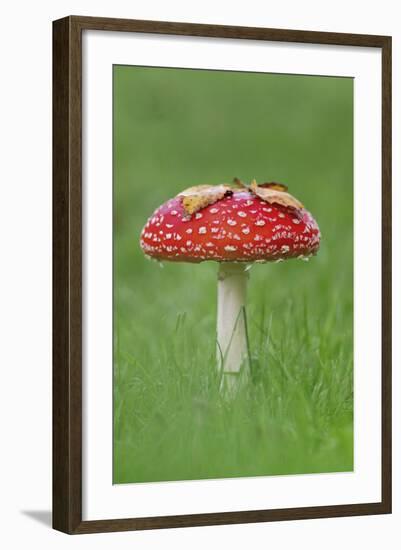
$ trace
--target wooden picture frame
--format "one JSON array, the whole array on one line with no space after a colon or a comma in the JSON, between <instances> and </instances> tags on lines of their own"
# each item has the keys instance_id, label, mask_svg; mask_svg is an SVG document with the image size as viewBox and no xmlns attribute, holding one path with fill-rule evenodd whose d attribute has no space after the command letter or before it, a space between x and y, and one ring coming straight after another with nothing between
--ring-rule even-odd
<instances>
[{"instance_id":1,"label":"wooden picture frame","mask_svg":"<svg viewBox=\"0 0 401 550\"><path fill-rule=\"evenodd\" d=\"M391 513L391 37L381 36L195 24L71 16L53 22L53 528L71 534L211 525L276 521ZM228 38L330 45L341 45L380 49L382 58L382 449L382 496L380 501L371 503L183 515L179 516L144 517L82 521L82 184L81 130L82 126L82 34L84 30L122 31L132 33Z\"/></svg>"}]
</instances>

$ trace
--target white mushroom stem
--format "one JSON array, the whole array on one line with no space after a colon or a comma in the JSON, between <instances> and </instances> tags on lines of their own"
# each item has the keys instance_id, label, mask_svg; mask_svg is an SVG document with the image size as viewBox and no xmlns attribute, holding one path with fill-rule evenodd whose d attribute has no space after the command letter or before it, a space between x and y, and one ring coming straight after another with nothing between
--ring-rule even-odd
<instances>
[{"instance_id":1,"label":"white mushroom stem","mask_svg":"<svg viewBox=\"0 0 401 550\"><path fill-rule=\"evenodd\" d=\"M248 277L247 264L241 263L222 262L219 269L218 280L217 323L217 345L218 363L221 374L221 390L225 393L234 394L238 386L240 377L247 373L241 371L241 366L247 370L247 343L245 309Z\"/></svg>"}]
</instances>

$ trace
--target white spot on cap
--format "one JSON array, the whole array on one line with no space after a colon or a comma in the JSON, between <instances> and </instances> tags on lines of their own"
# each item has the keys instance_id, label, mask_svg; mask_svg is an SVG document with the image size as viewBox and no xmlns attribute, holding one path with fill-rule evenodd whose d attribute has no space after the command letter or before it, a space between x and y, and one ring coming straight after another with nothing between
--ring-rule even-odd
<instances>
[{"instance_id":1,"label":"white spot on cap","mask_svg":"<svg viewBox=\"0 0 401 550\"><path fill-rule=\"evenodd\" d=\"M208 242L207 244L206 242L206 247L210 247L208 248L213 247L214 247L214 244L212 242Z\"/></svg>"},{"instance_id":2,"label":"white spot on cap","mask_svg":"<svg viewBox=\"0 0 401 550\"><path fill-rule=\"evenodd\" d=\"M290 248L288 245L282 245L281 248L281 252L285 253L289 252Z\"/></svg>"},{"instance_id":3,"label":"white spot on cap","mask_svg":"<svg viewBox=\"0 0 401 550\"><path fill-rule=\"evenodd\" d=\"M191 234L193 232L192 228L188 228L186 231L187 234Z\"/></svg>"},{"instance_id":4,"label":"white spot on cap","mask_svg":"<svg viewBox=\"0 0 401 550\"><path fill-rule=\"evenodd\" d=\"M253 200L247 200L245 204L248 206L251 206L253 204Z\"/></svg>"},{"instance_id":5,"label":"white spot on cap","mask_svg":"<svg viewBox=\"0 0 401 550\"><path fill-rule=\"evenodd\" d=\"M239 216L243 218L244 218L248 215L244 212L242 211L240 211L238 212L238 216Z\"/></svg>"},{"instance_id":6,"label":"white spot on cap","mask_svg":"<svg viewBox=\"0 0 401 550\"><path fill-rule=\"evenodd\" d=\"M206 231L206 227L202 226L203 227L200 227L198 232L200 233L198 234L206 234L207 230Z\"/></svg>"},{"instance_id":7,"label":"white spot on cap","mask_svg":"<svg viewBox=\"0 0 401 550\"><path fill-rule=\"evenodd\" d=\"M202 218L202 214L198 212L198 213L195 214L195 219L200 219Z\"/></svg>"},{"instance_id":8,"label":"white spot on cap","mask_svg":"<svg viewBox=\"0 0 401 550\"><path fill-rule=\"evenodd\" d=\"M210 213L214 214L218 212L219 210L220 209L214 207L210 209Z\"/></svg>"},{"instance_id":9,"label":"white spot on cap","mask_svg":"<svg viewBox=\"0 0 401 550\"><path fill-rule=\"evenodd\" d=\"M168 233L165 235L166 239L170 239L172 236L172 234L170 233Z\"/></svg>"},{"instance_id":10,"label":"white spot on cap","mask_svg":"<svg viewBox=\"0 0 401 550\"><path fill-rule=\"evenodd\" d=\"M254 240L255 241L261 241L262 239L263 238L259 235L255 235Z\"/></svg>"},{"instance_id":11,"label":"white spot on cap","mask_svg":"<svg viewBox=\"0 0 401 550\"><path fill-rule=\"evenodd\" d=\"M234 226L238 223L235 220L229 219L228 218L227 222L230 226Z\"/></svg>"},{"instance_id":12,"label":"white spot on cap","mask_svg":"<svg viewBox=\"0 0 401 550\"><path fill-rule=\"evenodd\" d=\"M250 231L249 227L246 227L242 228L242 233L247 234L251 233L250 232Z\"/></svg>"},{"instance_id":13,"label":"white spot on cap","mask_svg":"<svg viewBox=\"0 0 401 550\"><path fill-rule=\"evenodd\" d=\"M278 215L280 218L284 218L286 216L284 214L280 212Z\"/></svg>"},{"instance_id":14,"label":"white spot on cap","mask_svg":"<svg viewBox=\"0 0 401 550\"><path fill-rule=\"evenodd\" d=\"M192 241L191 240L187 240L186 243L187 246L191 246L192 245Z\"/></svg>"},{"instance_id":15,"label":"white spot on cap","mask_svg":"<svg viewBox=\"0 0 401 550\"><path fill-rule=\"evenodd\" d=\"M173 210L169 213L173 216L175 216L179 213L175 210Z\"/></svg>"},{"instance_id":16,"label":"white spot on cap","mask_svg":"<svg viewBox=\"0 0 401 550\"><path fill-rule=\"evenodd\" d=\"M166 224L166 227L170 229L174 227L173 226L172 224Z\"/></svg>"},{"instance_id":17,"label":"white spot on cap","mask_svg":"<svg viewBox=\"0 0 401 550\"><path fill-rule=\"evenodd\" d=\"M255 222L255 225L258 226L263 226L265 225L265 221L263 220L259 220Z\"/></svg>"},{"instance_id":18,"label":"white spot on cap","mask_svg":"<svg viewBox=\"0 0 401 550\"><path fill-rule=\"evenodd\" d=\"M175 237L176 240L178 241L182 239L182 237L178 234L176 234Z\"/></svg>"},{"instance_id":19,"label":"white spot on cap","mask_svg":"<svg viewBox=\"0 0 401 550\"><path fill-rule=\"evenodd\" d=\"M236 251L237 249L237 247L235 246L228 245L224 247L224 250L229 251Z\"/></svg>"},{"instance_id":20,"label":"white spot on cap","mask_svg":"<svg viewBox=\"0 0 401 550\"><path fill-rule=\"evenodd\" d=\"M215 227L212 227L211 230L212 233L215 233L219 231L219 228Z\"/></svg>"},{"instance_id":21,"label":"white spot on cap","mask_svg":"<svg viewBox=\"0 0 401 550\"><path fill-rule=\"evenodd\" d=\"M300 224L300 220L296 218L292 218L294 219L292 220L294 224Z\"/></svg>"}]
</instances>

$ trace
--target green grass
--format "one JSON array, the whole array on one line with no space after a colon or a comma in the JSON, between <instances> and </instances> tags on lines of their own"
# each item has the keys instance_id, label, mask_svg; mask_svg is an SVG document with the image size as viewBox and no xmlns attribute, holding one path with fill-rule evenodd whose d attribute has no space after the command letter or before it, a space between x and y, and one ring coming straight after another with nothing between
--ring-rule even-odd
<instances>
[{"instance_id":1,"label":"green grass","mask_svg":"<svg viewBox=\"0 0 401 550\"><path fill-rule=\"evenodd\" d=\"M352 151L353 83L351 79L124 67L114 68L114 483L342 471L353 469L353 170ZM320 253L308 263L294 260L277 264L254 265L251 270L247 312L253 376L231 403L219 396L215 357L217 266L213 261L201 264L164 264L163 268L145 259L138 244L140 230L154 209L182 189L195 184L231 181L234 176L262 181L273 180L288 184L291 193L302 200L318 221L323 235Z\"/></svg>"}]
</instances>

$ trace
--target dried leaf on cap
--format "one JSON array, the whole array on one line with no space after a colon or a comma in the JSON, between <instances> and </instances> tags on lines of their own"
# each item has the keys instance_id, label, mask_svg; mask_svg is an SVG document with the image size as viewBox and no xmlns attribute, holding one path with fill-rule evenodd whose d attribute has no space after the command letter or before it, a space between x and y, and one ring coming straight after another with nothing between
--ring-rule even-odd
<instances>
[{"instance_id":1,"label":"dried leaf on cap","mask_svg":"<svg viewBox=\"0 0 401 550\"><path fill-rule=\"evenodd\" d=\"M259 184L258 183L258 187L267 188L280 191L286 192L288 191L288 187L284 184L276 182L267 182Z\"/></svg>"},{"instance_id":2,"label":"dried leaf on cap","mask_svg":"<svg viewBox=\"0 0 401 550\"><path fill-rule=\"evenodd\" d=\"M250 186L250 190L257 196L266 202L272 204L274 203L299 209L299 208L303 208L303 204L294 197L288 193L285 185L272 182L273 183L265 183L261 185L257 184L256 180L253 180Z\"/></svg>"},{"instance_id":3,"label":"dried leaf on cap","mask_svg":"<svg viewBox=\"0 0 401 550\"><path fill-rule=\"evenodd\" d=\"M183 208L187 214L191 215L203 208L220 200L225 196L233 192L232 188L229 185L221 184L216 186L208 185L202 185L191 187L179 193L179 195L182 199Z\"/></svg>"},{"instance_id":4,"label":"dried leaf on cap","mask_svg":"<svg viewBox=\"0 0 401 550\"><path fill-rule=\"evenodd\" d=\"M249 189L250 185L236 177L234 179L233 177L233 182L232 184L237 191L239 190L248 189Z\"/></svg>"}]
</instances>

